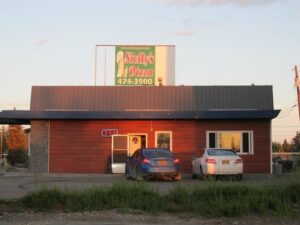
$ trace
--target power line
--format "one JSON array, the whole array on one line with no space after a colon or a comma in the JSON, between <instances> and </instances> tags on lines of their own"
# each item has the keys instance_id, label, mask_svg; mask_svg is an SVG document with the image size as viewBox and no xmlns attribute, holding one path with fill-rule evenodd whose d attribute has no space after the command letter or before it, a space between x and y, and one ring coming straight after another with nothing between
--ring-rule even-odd
<instances>
[{"instance_id":1,"label":"power line","mask_svg":"<svg viewBox=\"0 0 300 225\"><path fill-rule=\"evenodd\" d=\"M297 126L300 130L300 126L294 125L277 125L279 126L274 125L271 127L282 128L290 128L294 127L297 128Z\"/></svg>"},{"instance_id":2,"label":"power line","mask_svg":"<svg viewBox=\"0 0 300 225\"><path fill-rule=\"evenodd\" d=\"M283 110L290 107L291 106L295 105L297 102L297 100L293 100L295 101L291 102L288 104L282 107L281 106L281 110Z\"/></svg>"},{"instance_id":3,"label":"power line","mask_svg":"<svg viewBox=\"0 0 300 225\"><path fill-rule=\"evenodd\" d=\"M294 105L288 108L281 111L277 117L277 118L281 119L279 118L284 118L288 116L294 109L296 106L297 108L297 104Z\"/></svg>"},{"instance_id":4,"label":"power line","mask_svg":"<svg viewBox=\"0 0 300 225\"><path fill-rule=\"evenodd\" d=\"M283 107L282 108L278 116L277 117L277 118L281 119L279 118L284 118L288 116L297 105L296 102L297 104L297 100L294 100L294 101Z\"/></svg>"}]
</instances>

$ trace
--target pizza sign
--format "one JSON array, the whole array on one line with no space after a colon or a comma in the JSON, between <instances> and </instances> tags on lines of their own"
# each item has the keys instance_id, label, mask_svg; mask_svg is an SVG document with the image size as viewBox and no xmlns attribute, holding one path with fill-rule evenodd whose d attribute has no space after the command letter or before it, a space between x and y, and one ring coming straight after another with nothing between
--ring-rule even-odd
<instances>
[{"instance_id":1,"label":"pizza sign","mask_svg":"<svg viewBox=\"0 0 300 225\"><path fill-rule=\"evenodd\" d=\"M155 86L155 46L116 46L115 59L115 85L122 86Z\"/></svg>"}]
</instances>

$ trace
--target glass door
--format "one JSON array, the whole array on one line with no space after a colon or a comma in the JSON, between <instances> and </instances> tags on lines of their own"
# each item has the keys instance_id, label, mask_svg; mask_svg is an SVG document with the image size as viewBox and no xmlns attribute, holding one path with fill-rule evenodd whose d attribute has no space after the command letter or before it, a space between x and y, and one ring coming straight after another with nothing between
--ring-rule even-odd
<instances>
[{"instance_id":1,"label":"glass door","mask_svg":"<svg viewBox=\"0 0 300 225\"><path fill-rule=\"evenodd\" d=\"M132 156L137 149L144 148L147 146L147 135L145 134L128 134L128 138L129 140L128 145L129 153L128 151L129 156Z\"/></svg>"},{"instance_id":2,"label":"glass door","mask_svg":"<svg viewBox=\"0 0 300 225\"><path fill-rule=\"evenodd\" d=\"M128 153L128 136L126 135L112 135L112 152L111 157L112 173L125 173L125 164L127 159Z\"/></svg>"}]
</instances>

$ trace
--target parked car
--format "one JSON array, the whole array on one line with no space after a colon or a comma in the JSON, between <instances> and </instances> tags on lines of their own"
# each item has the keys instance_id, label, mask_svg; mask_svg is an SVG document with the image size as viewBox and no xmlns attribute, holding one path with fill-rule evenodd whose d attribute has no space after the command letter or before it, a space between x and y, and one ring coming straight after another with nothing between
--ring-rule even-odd
<instances>
[{"instance_id":1,"label":"parked car","mask_svg":"<svg viewBox=\"0 0 300 225\"><path fill-rule=\"evenodd\" d=\"M128 157L125 167L125 174L127 179L136 179L140 180L144 178L146 179L155 178L169 178L173 180L177 181L181 179L180 167L180 163L179 159L175 157L173 153L170 150L161 148L141 148L136 151L131 157Z\"/></svg>"},{"instance_id":2,"label":"parked car","mask_svg":"<svg viewBox=\"0 0 300 225\"><path fill-rule=\"evenodd\" d=\"M204 150L204 152L202 156L194 159L192 162L193 172L193 178L199 178L205 181L210 175L219 176L228 175L233 176L239 180L242 180L243 170L243 161L241 157L237 155L235 151L231 149L215 148L209 148Z\"/></svg>"}]
</instances>

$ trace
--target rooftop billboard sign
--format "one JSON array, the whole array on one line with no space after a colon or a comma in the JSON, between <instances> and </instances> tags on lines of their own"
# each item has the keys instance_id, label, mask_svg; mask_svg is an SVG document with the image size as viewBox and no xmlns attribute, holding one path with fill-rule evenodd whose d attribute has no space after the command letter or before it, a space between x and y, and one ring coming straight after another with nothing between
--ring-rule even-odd
<instances>
[{"instance_id":1,"label":"rooftop billboard sign","mask_svg":"<svg viewBox=\"0 0 300 225\"><path fill-rule=\"evenodd\" d=\"M155 63L156 59L155 52L155 46L116 46L115 51L115 86L155 86Z\"/></svg>"}]
</instances>

